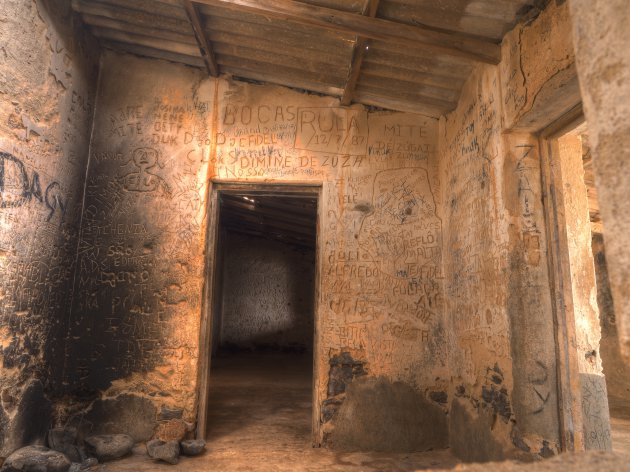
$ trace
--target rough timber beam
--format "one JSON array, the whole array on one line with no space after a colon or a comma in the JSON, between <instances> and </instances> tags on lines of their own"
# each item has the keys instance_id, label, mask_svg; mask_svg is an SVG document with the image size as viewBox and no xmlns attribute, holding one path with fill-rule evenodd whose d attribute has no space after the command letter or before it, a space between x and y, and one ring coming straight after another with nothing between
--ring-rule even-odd
<instances>
[{"instance_id":1,"label":"rough timber beam","mask_svg":"<svg viewBox=\"0 0 630 472\"><path fill-rule=\"evenodd\" d=\"M219 74L219 70L214 53L213 49L203 29L196 6L189 0L183 0L183 4L189 19L199 46L200 51L206 65L209 74L213 77L217 77Z\"/></svg>"},{"instance_id":2,"label":"rough timber beam","mask_svg":"<svg viewBox=\"0 0 630 472\"><path fill-rule=\"evenodd\" d=\"M251 12L270 17L274 17L307 25L324 28L373 39L394 43L408 47L420 47L433 54L441 54L464 58L476 62L498 64L500 60L500 45L482 38L451 32L439 32L426 27L409 25L392 21L312 5L293 0L193 0L199 4Z\"/></svg>"},{"instance_id":3,"label":"rough timber beam","mask_svg":"<svg viewBox=\"0 0 630 472\"><path fill-rule=\"evenodd\" d=\"M366 49L368 46L368 39L362 36L357 36L352 55L352 60L344 90L341 100L341 104L345 106L349 105L352 101L353 96L360 73L362 64ZM372 18L375 17L378 9L379 0L366 0L367 2L363 11L362 14Z\"/></svg>"}]
</instances>

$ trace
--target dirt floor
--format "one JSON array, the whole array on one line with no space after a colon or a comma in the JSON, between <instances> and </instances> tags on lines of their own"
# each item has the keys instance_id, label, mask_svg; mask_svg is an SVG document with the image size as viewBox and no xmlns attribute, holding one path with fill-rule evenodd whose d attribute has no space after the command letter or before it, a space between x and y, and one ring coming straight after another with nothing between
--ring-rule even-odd
<instances>
[{"instance_id":1,"label":"dirt floor","mask_svg":"<svg viewBox=\"0 0 630 472\"><path fill-rule=\"evenodd\" d=\"M301 471L318 472L341 471L391 471L452 470L472 472L503 471L615 471L630 471L630 416L624 417L619 414L613 420L614 455L594 453L560 457L534 464L500 463L463 465L447 451L407 454L377 453L338 453L324 449L311 447L311 367L309 358L266 356L263 363L254 362L258 355L216 359L213 363L208 436L208 452L197 458L182 458L177 466L154 462L146 454L144 446L137 446L133 455L123 460L99 466L99 470L117 472L144 472L165 470L186 472L229 471Z\"/></svg>"}]
</instances>

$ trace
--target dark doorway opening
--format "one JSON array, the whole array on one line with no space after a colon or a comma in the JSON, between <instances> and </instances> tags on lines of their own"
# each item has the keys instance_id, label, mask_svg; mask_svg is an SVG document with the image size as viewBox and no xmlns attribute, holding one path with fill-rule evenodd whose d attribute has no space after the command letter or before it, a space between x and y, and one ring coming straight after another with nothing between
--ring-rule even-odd
<instances>
[{"instance_id":1,"label":"dark doorway opening","mask_svg":"<svg viewBox=\"0 0 630 472\"><path fill-rule=\"evenodd\" d=\"M293 447L310 447L313 409L313 362L315 319L316 240L318 192L312 188L289 188L281 190L249 185L217 191L216 199L217 230L214 245L213 287L209 301L209 375L206 394L207 399L205 436L214 449L232 450L262 435L275 435L277 444Z\"/></svg>"}]
</instances>

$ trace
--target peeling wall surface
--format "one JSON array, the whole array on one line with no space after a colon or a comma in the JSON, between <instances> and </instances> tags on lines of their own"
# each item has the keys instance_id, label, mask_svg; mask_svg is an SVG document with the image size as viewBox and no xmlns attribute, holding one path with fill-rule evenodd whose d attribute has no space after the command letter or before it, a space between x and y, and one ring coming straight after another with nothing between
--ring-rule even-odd
<instances>
[{"instance_id":1,"label":"peeling wall surface","mask_svg":"<svg viewBox=\"0 0 630 472\"><path fill-rule=\"evenodd\" d=\"M285 243L237 233L227 233L224 243L223 293L222 301L220 345L227 348L248 349L286 350L299 352L312 351L314 332L314 281L315 251L293 247Z\"/></svg>"},{"instance_id":2,"label":"peeling wall surface","mask_svg":"<svg viewBox=\"0 0 630 472\"><path fill-rule=\"evenodd\" d=\"M25 444L43 441L51 418L53 397L60 392L68 311L72 287L83 192L83 179L86 167L97 77L98 48L75 27L68 2L8 0L0 2L0 213L0 457Z\"/></svg>"}]
</instances>

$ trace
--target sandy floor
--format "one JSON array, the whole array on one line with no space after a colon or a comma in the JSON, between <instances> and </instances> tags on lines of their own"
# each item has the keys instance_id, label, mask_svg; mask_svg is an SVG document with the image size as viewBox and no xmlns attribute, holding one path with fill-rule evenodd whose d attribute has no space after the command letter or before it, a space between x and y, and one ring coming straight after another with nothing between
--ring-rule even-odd
<instances>
[{"instance_id":1,"label":"sandy floor","mask_svg":"<svg viewBox=\"0 0 630 472\"><path fill-rule=\"evenodd\" d=\"M144 446L136 447L133 455L123 460L99 466L99 470L117 472L159 471L164 470L187 472L216 471L307 471L318 472L341 471L378 471L463 470L472 472L537 470L588 471L630 471L630 418L614 418L613 423L613 438L616 454L590 454L561 457L535 464L498 463L470 465L461 464L447 451L408 454L374 453L337 453L324 449L311 448L311 383L309 359L291 362L286 358L277 357L262 365L230 359L220 359L213 364L208 440L208 452L197 458L182 458L176 467L156 462L146 456Z\"/></svg>"}]
</instances>

